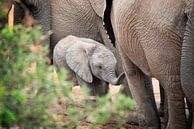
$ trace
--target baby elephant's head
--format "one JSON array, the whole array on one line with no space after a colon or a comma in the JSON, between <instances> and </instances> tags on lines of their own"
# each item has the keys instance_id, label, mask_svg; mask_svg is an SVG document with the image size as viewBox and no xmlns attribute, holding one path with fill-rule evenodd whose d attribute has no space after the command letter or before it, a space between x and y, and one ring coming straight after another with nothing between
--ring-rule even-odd
<instances>
[{"instance_id":1,"label":"baby elephant's head","mask_svg":"<svg viewBox=\"0 0 194 129\"><path fill-rule=\"evenodd\" d=\"M113 84L117 84L118 80L118 78L116 76L116 67L117 61L114 55L109 49L102 45L98 45L93 51L91 55L89 55L89 65L91 69L93 75L98 78L105 81L110 83Z\"/></svg>"}]
</instances>

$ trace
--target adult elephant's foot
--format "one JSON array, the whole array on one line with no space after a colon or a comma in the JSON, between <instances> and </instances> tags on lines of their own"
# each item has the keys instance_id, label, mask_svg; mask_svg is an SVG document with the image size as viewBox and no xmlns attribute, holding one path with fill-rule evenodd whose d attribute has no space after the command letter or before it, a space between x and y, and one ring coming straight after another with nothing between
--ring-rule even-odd
<instances>
[{"instance_id":1,"label":"adult elephant's foot","mask_svg":"<svg viewBox=\"0 0 194 129\"><path fill-rule=\"evenodd\" d=\"M158 112L160 117L164 117L164 105L160 105L159 109L158 107Z\"/></svg>"},{"instance_id":2,"label":"adult elephant's foot","mask_svg":"<svg viewBox=\"0 0 194 129\"><path fill-rule=\"evenodd\" d=\"M174 73L169 75L172 75L167 77L166 78L164 81L162 81L165 86L164 85L166 94L167 92L168 106L168 123L166 129L187 129L187 121L185 112L185 108L184 95L181 88L180 78L179 75L174 75Z\"/></svg>"},{"instance_id":3,"label":"adult elephant's foot","mask_svg":"<svg viewBox=\"0 0 194 129\"><path fill-rule=\"evenodd\" d=\"M152 105L151 103L145 103L141 105L138 117L139 119L139 128L142 129L161 129L160 120L158 114L157 115L153 108L152 107L151 109Z\"/></svg>"},{"instance_id":4,"label":"adult elephant's foot","mask_svg":"<svg viewBox=\"0 0 194 129\"><path fill-rule=\"evenodd\" d=\"M178 123L174 124L174 122L169 121L167 126L166 129L188 129L186 125L187 124L182 124Z\"/></svg>"},{"instance_id":5,"label":"adult elephant's foot","mask_svg":"<svg viewBox=\"0 0 194 129\"><path fill-rule=\"evenodd\" d=\"M138 125L139 125L138 115L137 111L133 111L135 112L130 112L128 115L127 123L129 124Z\"/></svg>"},{"instance_id":6,"label":"adult elephant's foot","mask_svg":"<svg viewBox=\"0 0 194 129\"><path fill-rule=\"evenodd\" d=\"M166 129L188 129L187 126L186 116L185 115L184 106L180 106L182 105L184 105L180 103L182 102L171 102L169 103L174 103L173 105L171 104L169 108L169 116L168 123Z\"/></svg>"}]
</instances>

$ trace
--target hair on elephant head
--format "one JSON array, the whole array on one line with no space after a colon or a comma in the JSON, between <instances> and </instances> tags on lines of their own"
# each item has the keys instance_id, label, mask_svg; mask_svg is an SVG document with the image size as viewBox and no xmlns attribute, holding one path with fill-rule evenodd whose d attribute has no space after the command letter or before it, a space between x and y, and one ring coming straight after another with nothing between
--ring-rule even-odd
<instances>
[{"instance_id":1,"label":"hair on elephant head","mask_svg":"<svg viewBox=\"0 0 194 129\"><path fill-rule=\"evenodd\" d=\"M79 76L80 78L89 83L93 83L93 76L101 80L103 80L112 84L118 84L118 83L121 79L123 74L118 77L116 75L116 65L117 61L113 53L107 48L103 45L91 39L81 38L73 36L67 36L67 37L59 41L54 49L54 53L53 58L55 65L59 68L63 66L67 66Z\"/></svg>"}]
</instances>

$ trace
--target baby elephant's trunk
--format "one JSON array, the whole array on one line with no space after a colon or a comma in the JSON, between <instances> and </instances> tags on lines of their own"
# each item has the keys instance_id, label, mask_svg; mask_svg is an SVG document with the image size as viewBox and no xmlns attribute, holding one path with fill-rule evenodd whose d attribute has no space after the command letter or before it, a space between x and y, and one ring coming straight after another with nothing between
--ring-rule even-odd
<instances>
[{"instance_id":1,"label":"baby elephant's trunk","mask_svg":"<svg viewBox=\"0 0 194 129\"><path fill-rule=\"evenodd\" d=\"M125 76L124 72L122 73L118 76L118 77L111 80L110 83L110 84L114 85L118 85L121 84L121 83L123 80Z\"/></svg>"}]
</instances>

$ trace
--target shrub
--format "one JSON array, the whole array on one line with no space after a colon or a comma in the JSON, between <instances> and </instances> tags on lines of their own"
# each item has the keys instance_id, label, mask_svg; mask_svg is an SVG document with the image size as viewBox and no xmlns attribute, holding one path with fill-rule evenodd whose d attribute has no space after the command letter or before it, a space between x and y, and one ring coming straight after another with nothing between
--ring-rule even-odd
<instances>
[{"instance_id":1,"label":"shrub","mask_svg":"<svg viewBox=\"0 0 194 129\"><path fill-rule=\"evenodd\" d=\"M41 30L39 26L32 28L25 28L21 26L17 26L13 28L7 27L1 31L0 44L0 79L0 122L2 126L8 128L15 125L26 129L36 129L40 127L47 127L53 126L52 117L48 109L49 104L56 103L59 97L56 90L59 86L55 84L57 83L53 78L53 67L47 66L46 59L47 58L46 51L47 47L41 47L39 43L39 39L41 38ZM67 83L63 83L63 85L67 85Z\"/></svg>"}]
</instances>

